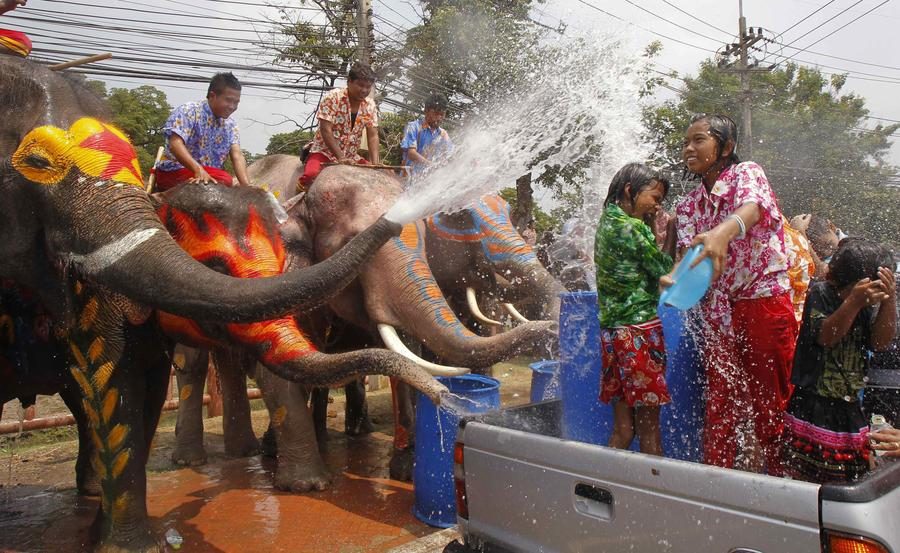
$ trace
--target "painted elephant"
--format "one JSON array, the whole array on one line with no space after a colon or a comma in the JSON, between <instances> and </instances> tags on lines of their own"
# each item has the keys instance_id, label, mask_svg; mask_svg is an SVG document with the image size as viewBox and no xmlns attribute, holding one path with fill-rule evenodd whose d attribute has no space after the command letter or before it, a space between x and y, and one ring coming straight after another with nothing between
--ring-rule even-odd
<instances>
[{"instance_id":1,"label":"painted elephant","mask_svg":"<svg viewBox=\"0 0 900 553\"><path fill-rule=\"evenodd\" d=\"M478 307L475 297L493 300L497 303L526 308L530 318L559 320L559 294L566 290L540 262L534 250L517 231L510 218L509 204L498 195L487 195L460 212L436 214L426 220L427 232L426 246L429 264L440 287L458 314L471 310L482 324L499 325L497 321L491 322L477 313ZM522 321L521 317L513 307L513 316Z\"/></svg>"},{"instance_id":2,"label":"painted elephant","mask_svg":"<svg viewBox=\"0 0 900 553\"><path fill-rule=\"evenodd\" d=\"M455 374L459 372L418 359L400 340L397 330L439 355L445 362L458 367L485 367L520 353L543 351L554 341L553 330L555 323L544 321L526 323L494 337L478 337L460 322L444 298L430 270L426 256L424 222L406 224L400 236L391 240L361 268L358 279L329 301L329 306L339 317L366 331L379 335L387 347L403 354L438 373ZM390 175L376 170L343 166L325 168L302 199L290 202L288 213L310 231L310 248L316 260L327 259L367 224L392 205L402 190L401 184ZM291 155L265 161L266 171L256 171L252 165L248 170L251 179L285 196L291 193L295 184L284 177L293 174L299 161ZM398 423L395 432L395 454L404 461L392 462L393 476L407 476L410 459L410 426ZM411 420L411 413L396 412L395 419ZM401 392L399 400L395 393L395 405L406 395Z\"/></svg>"},{"instance_id":3,"label":"painted elephant","mask_svg":"<svg viewBox=\"0 0 900 553\"><path fill-rule=\"evenodd\" d=\"M160 551L160 544L147 524L145 460L164 400L170 362L170 344L151 315L154 308L200 321L211 320L241 324L280 317L291 311L315 307L354 278L359 266L400 230L398 225L382 219L357 237L336 256L315 266L273 277L240 279L222 274L194 260L169 235L145 192L134 150L121 132L88 116L99 115L78 100L88 90L77 91L69 80L25 59L0 59L0 110L4 123L0 168L0 237L0 276L33 289L58 326L56 331L65 345L70 375L77 385L88 422L86 430L96 448L91 460L100 480L101 505L93 528L101 551Z\"/></svg>"}]
</instances>

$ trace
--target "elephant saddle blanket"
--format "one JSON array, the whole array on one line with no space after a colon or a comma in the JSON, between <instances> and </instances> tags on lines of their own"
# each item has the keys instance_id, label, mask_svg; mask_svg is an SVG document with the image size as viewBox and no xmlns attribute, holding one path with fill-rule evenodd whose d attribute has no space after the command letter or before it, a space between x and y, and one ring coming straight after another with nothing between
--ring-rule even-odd
<instances>
[{"instance_id":1,"label":"elephant saddle blanket","mask_svg":"<svg viewBox=\"0 0 900 553\"><path fill-rule=\"evenodd\" d=\"M32 49L32 44L27 35L21 32L3 29L0 29L0 53L9 53L20 56L25 57L29 55Z\"/></svg>"}]
</instances>

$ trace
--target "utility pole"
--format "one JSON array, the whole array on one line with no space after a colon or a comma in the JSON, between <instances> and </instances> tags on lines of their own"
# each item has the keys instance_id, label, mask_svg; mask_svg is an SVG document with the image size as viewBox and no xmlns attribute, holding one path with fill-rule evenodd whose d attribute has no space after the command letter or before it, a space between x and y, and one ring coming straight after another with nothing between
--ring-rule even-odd
<instances>
[{"instance_id":1,"label":"utility pole","mask_svg":"<svg viewBox=\"0 0 900 553\"><path fill-rule=\"evenodd\" d=\"M371 0L357 0L357 14L356 18L358 45L357 46L357 60L371 65L372 61L372 57L373 33L374 29L370 21L372 11Z\"/></svg>"},{"instance_id":2,"label":"utility pole","mask_svg":"<svg viewBox=\"0 0 900 553\"><path fill-rule=\"evenodd\" d=\"M753 139L752 128L752 90L750 77L752 73L769 72L774 67L760 68L755 60L751 63L748 53L749 48L758 42L765 39L762 28L758 28L755 33L752 27L748 29L742 7L743 1L739 0L739 27L738 42L725 45L718 64L719 69L725 72L739 73L741 89L740 93L742 113L742 130L740 142L742 158L751 159ZM733 61L729 59L736 56L737 60Z\"/></svg>"}]
</instances>

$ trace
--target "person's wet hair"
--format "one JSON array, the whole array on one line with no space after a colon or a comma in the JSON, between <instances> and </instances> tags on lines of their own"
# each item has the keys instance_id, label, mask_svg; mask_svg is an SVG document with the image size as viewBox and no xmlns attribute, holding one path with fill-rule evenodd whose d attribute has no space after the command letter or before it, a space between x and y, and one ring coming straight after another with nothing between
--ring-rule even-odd
<instances>
[{"instance_id":1,"label":"person's wet hair","mask_svg":"<svg viewBox=\"0 0 900 553\"><path fill-rule=\"evenodd\" d=\"M842 239L829 264L828 280L839 288L853 285L861 279L869 278L875 281L878 277L878 268L885 267L894 268L894 256L890 249L881 244L857 237L850 237Z\"/></svg>"},{"instance_id":2,"label":"person's wet hair","mask_svg":"<svg viewBox=\"0 0 900 553\"><path fill-rule=\"evenodd\" d=\"M227 89L231 89L240 91L242 87L238 79L230 72L216 73L210 81L208 89L207 96L213 93L217 95L222 94Z\"/></svg>"},{"instance_id":3,"label":"person's wet hair","mask_svg":"<svg viewBox=\"0 0 900 553\"><path fill-rule=\"evenodd\" d=\"M812 241L817 241L822 239L828 232L832 231L831 222L826 218L815 214L811 214L809 223L806 232L808 238Z\"/></svg>"},{"instance_id":4,"label":"person's wet hair","mask_svg":"<svg viewBox=\"0 0 900 553\"><path fill-rule=\"evenodd\" d=\"M629 163L618 170L610 183L604 207L619 202L627 197L632 203L641 191L652 187L654 182L659 182L663 188L663 195L667 195L669 188L669 181L658 172L641 163ZM630 183L630 195L625 189Z\"/></svg>"},{"instance_id":5,"label":"person's wet hair","mask_svg":"<svg viewBox=\"0 0 900 553\"><path fill-rule=\"evenodd\" d=\"M348 74L348 81L358 81L360 80L372 83L376 82L376 74L367 63L361 62L355 62L350 68Z\"/></svg>"},{"instance_id":6,"label":"person's wet hair","mask_svg":"<svg viewBox=\"0 0 900 553\"><path fill-rule=\"evenodd\" d=\"M447 112L448 102L447 98L442 94L438 93L434 93L429 96L424 105L424 110L433 110L443 112Z\"/></svg>"},{"instance_id":7,"label":"person's wet hair","mask_svg":"<svg viewBox=\"0 0 900 553\"><path fill-rule=\"evenodd\" d=\"M718 147L717 155L719 158L727 143L731 141L733 145L732 151L723 167L727 167L731 165L740 163L740 160L736 153L738 144L737 127L735 123L730 117L720 114L702 114L695 114L690 121L691 125L704 120L709 125L709 132L716 142Z\"/></svg>"}]
</instances>

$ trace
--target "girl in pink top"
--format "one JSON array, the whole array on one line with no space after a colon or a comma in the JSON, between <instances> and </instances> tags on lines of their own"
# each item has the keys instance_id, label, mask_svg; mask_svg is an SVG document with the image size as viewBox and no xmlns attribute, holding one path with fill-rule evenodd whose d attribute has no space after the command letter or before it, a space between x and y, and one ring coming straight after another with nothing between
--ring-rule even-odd
<instances>
[{"instance_id":1,"label":"girl in pink top","mask_svg":"<svg viewBox=\"0 0 900 553\"><path fill-rule=\"evenodd\" d=\"M699 316L698 335L707 376L707 399L704 438L704 461L718 466L733 467L737 450L739 428L743 428L749 467L760 468L764 457L769 474L781 475L780 437L783 425L782 414L790 394L790 375L797 330L790 294L789 268L782 218L774 193L762 168L754 162L740 162L735 153L737 130L732 119L721 115L701 115L694 117L683 141L683 159L689 172L700 178L701 183L678 204L676 211L679 253L696 244L704 244L702 258L710 258L714 267L713 284L695 312Z\"/></svg>"}]
</instances>

